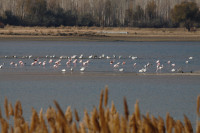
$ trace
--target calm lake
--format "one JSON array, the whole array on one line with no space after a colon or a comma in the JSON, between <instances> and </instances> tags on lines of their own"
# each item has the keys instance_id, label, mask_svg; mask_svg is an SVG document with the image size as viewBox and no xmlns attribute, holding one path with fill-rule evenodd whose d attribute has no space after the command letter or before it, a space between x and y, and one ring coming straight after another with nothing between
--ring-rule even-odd
<instances>
[{"instance_id":1,"label":"calm lake","mask_svg":"<svg viewBox=\"0 0 200 133\"><path fill-rule=\"evenodd\" d=\"M167 111L176 119L183 120L183 115L186 114L192 122L194 127L196 120L196 101L197 97L200 93L200 75L198 74L200 70L200 42L76 42L54 41L0 41L0 64L2 67L0 70L0 104L2 112L4 107L4 99L6 95L8 99L13 105L17 100L21 101L23 107L25 120L30 121L31 113L31 108L34 107L38 112L42 107L44 111L50 106L54 106L53 100L57 100L64 111L70 105L72 110L76 108L82 117L85 108L90 112L94 106L98 106L99 102L100 92L107 85L109 89L109 106L112 100L115 104L117 109L120 113L123 113L123 96L127 98L130 112L134 112L134 104L138 99L141 112L144 114L148 112L156 117L161 116L165 118ZM187 74L180 75L175 73L180 72L189 73L198 73L193 75ZM146 67L146 72L142 74L138 71ZM80 72L80 67L85 67L85 72ZM67 71L62 72L63 68ZM82 64L87 61L86 65ZM117 64L117 68L113 66ZM172 69L176 70L173 73ZM69 61L69 64L65 64ZM123 69L123 71L118 70Z\"/></svg>"}]
</instances>

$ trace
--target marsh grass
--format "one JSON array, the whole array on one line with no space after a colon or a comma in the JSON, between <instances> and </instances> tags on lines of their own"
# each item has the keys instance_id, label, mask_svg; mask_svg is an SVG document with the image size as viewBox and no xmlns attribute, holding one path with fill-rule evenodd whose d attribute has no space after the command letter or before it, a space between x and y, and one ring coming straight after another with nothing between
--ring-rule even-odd
<instances>
[{"instance_id":1,"label":"marsh grass","mask_svg":"<svg viewBox=\"0 0 200 133\"><path fill-rule=\"evenodd\" d=\"M21 105L20 101L17 101L14 110L11 103L10 104L8 100L5 96L4 109L6 118L3 118L0 110L0 115L1 133L192 133L196 130L196 133L200 133L200 123L198 119L200 112L199 113L200 103L200 96L198 96L197 101L197 116L196 129L194 129L189 119L184 114L184 123L179 120L175 120L171 117L169 113L166 114L166 122L162 117L158 116L158 118L151 116L148 112L144 115L140 113L139 105L139 101L136 101L133 114L129 114L128 104L126 99L124 96L124 115L118 113L113 102L109 108L107 104L108 100L108 86L106 89L101 91L100 100L98 110L95 106L89 114L87 110L84 110L84 116L81 122L77 111L75 108L74 113L75 119L73 119L73 113L69 105L64 113L57 101L54 102L56 108L48 107L45 114L42 108L39 113L32 107L32 114L30 123L26 122L23 117L22 105ZM14 125L9 124L9 119L14 119Z\"/></svg>"}]
</instances>

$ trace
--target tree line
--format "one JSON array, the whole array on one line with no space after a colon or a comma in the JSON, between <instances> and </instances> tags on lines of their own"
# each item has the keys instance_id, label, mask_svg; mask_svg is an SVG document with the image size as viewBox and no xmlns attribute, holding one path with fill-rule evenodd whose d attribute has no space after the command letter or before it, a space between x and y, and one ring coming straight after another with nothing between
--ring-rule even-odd
<instances>
[{"instance_id":1,"label":"tree line","mask_svg":"<svg viewBox=\"0 0 200 133\"><path fill-rule=\"evenodd\" d=\"M175 0L168 0L164 1L158 0L118 0L0 0L0 27L2 23L11 25L22 26L47 26L45 27L54 26L94 26L105 26L116 27L120 26L141 27L155 27L159 28L164 27L172 27L185 26L189 31L192 26L199 27L200 17L199 8L198 3L194 2L194 0L191 2L182 2L180 3Z\"/></svg>"}]
</instances>

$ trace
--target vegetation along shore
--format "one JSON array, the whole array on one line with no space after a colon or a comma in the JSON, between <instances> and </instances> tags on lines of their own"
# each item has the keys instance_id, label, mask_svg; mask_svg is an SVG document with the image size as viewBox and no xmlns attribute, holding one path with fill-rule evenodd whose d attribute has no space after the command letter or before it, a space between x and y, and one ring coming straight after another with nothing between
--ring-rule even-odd
<instances>
[{"instance_id":1,"label":"vegetation along shore","mask_svg":"<svg viewBox=\"0 0 200 133\"><path fill-rule=\"evenodd\" d=\"M175 120L168 112L165 119L159 116L157 118L154 116L148 113L145 115L141 114L139 107L139 103L140 102L136 101L132 115L129 110L126 98L124 96L124 114L119 114L115 107L113 101L110 108L108 105L108 88L107 88L101 92L99 106L94 108L90 114L85 108L83 120L80 118L77 109L72 110L69 105L64 113L57 101L54 101L55 107L56 108L50 107L44 112L46 110L41 109L39 113L32 107L32 114L30 122L25 121L23 117L23 112L21 102L17 101L14 107L5 97L4 108L5 115L2 115L1 109L0 111L1 133L49 133L47 132L56 133L110 133L166 133L164 132L170 133L174 132L175 133L193 133L196 129L196 133L200 133L200 123L198 119L200 116L200 96L197 97L197 116L196 127L192 127L192 125L190 121L186 115L184 115L184 123L179 120ZM14 120L13 124L9 123L10 119Z\"/></svg>"},{"instance_id":2,"label":"vegetation along shore","mask_svg":"<svg viewBox=\"0 0 200 133\"><path fill-rule=\"evenodd\" d=\"M70 27L66 26L54 27L32 27L12 26L5 26L4 28L0 29L0 40L53 40L58 41L56 40L65 41L200 41L200 30L196 28L196 31L190 32L186 31L188 30L184 28L148 28L114 27Z\"/></svg>"},{"instance_id":3,"label":"vegetation along shore","mask_svg":"<svg viewBox=\"0 0 200 133\"><path fill-rule=\"evenodd\" d=\"M72 41L75 40L82 41L86 40L105 41L200 41L200 33L198 29L200 26L200 12L199 8L200 2L196 0L186 2L183 0L167 0L169 1L151 0L144 1L136 0L101 0L91 1L87 0L83 1L77 0L56 0L58 1L50 0L36 0L32 1L28 0L9 0L11 1L0 0L0 6L2 10L0 12L0 39L10 40L14 39L15 40L68 40Z\"/></svg>"}]
</instances>

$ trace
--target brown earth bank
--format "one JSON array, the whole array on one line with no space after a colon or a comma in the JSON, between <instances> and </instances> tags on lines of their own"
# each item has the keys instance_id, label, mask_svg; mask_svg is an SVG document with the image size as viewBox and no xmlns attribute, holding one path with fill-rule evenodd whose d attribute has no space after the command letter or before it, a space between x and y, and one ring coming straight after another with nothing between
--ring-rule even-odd
<instances>
[{"instance_id":1,"label":"brown earth bank","mask_svg":"<svg viewBox=\"0 0 200 133\"><path fill-rule=\"evenodd\" d=\"M195 31L188 32L185 28L141 28L119 27L63 27L65 26L57 27L31 27L11 26L7 26L4 28L0 28L0 40L42 40L63 41L200 41L200 31L199 29L195 29Z\"/></svg>"}]
</instances>

